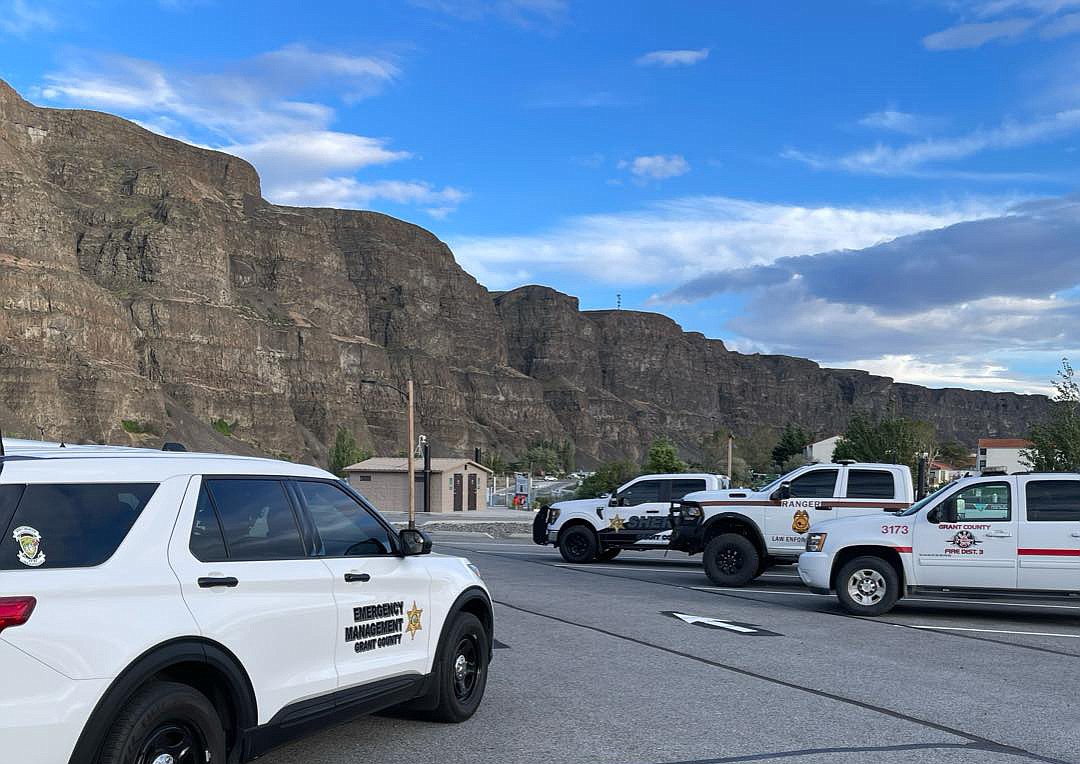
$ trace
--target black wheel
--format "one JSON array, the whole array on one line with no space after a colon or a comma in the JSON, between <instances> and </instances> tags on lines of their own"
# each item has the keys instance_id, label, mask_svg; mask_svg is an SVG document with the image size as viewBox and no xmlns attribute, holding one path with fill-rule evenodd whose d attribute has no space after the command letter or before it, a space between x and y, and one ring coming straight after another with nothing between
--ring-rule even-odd
<instances>
[{"instance_id":1,"label":"black wheel","mask_svg":"<svg viewBox=\"0 0 1080 764\"><path fill-rule=\"evenodd\" d=\"M757 576L760 563L760 556L754 544L744 536L734 533L727 533L715 537L707 543L703 553L703 561L706 573L711 582L717 586L730 587L739 587L748 583Z\"/></svg>"},{"instance_id":2,"label":"black wheel","mask_svg":"<svg viewBox=\"0 0 1080 764\"><path fill-rule=\"evenodd\" d=\"M439 704L426 716L434 721L458 723L469 719L478 708L485 690L488 670L489 642L485 629L479 619L470 613L460 613L454 620L447 633L439 664L441 668Z\"/></svg>"},{"instance_id":3,"label":"black wheel","mask_svg":"<svg viewBox=\"0 0 1080 764\"><path fill-rule=\"evenodd\" d=\"M621 549L615 548L613 549L607 549L597 555L596 559L601 562L606 562L615 559L620 553Z\"/></svg>"},{"instance_id":4,"label":"black wheel","mask_svg":"<svg viewBox=\"0 0 1080 764\"><path fill-rule=\"evenodd\" d=\"M132 697L119 713L106 736L99 764L203 764L226 761L225 736L220 719L210 701L199 692L184 684L169 682L156 682L147 686Z\"/></svg>"},{"instance_id":5,"label":"black wheel","mask_svg":"<svg viewBox=\"0 0 1080 764\"><path fill-rule=\"evenodd\" d=\"M559 541L559 550L564 560L569 563L580 564L592 562L596 558L598 550L598 540L594 530L583 525L577 525L568 529L561 534Z\"/></svg>"},{"instance_id":6,"label":"black wheel","mask_svg":"<svg viewBox=\"0 0 1080 764\"><path fill-rule=\"evenodd\" d=\"M891 564L882 558L874 556L863 556L852 560L843 566L836 578L835 587L840 604L850 614L864 616L877 616L887 612L893 608L900 595L900 581L899 576Z\"/></svg>"}]
</instances>

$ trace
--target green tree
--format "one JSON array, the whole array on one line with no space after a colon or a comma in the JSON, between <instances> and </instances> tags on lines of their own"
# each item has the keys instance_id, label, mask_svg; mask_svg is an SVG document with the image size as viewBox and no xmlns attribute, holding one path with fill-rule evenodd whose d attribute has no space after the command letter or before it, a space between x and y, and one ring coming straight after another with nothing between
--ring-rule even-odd
<instances>
[{"instance_id":1,"label":"green tree","mask_svg":"<svg viewBox=\"0 0 1080 764\"><path fill-rule=\"evenodd\" d=\"M344 469L348 466L365 460L371 456L370 452L365 451L358 446L354 436L348 429L338 426L334 443L330 449L329 456L329 470L340 477L345 477Z\"/></svg>"},{"instance_id":2,"label":"green tree","mask_svg":"<svg viewBox=\"0 0 1080 764\"><path fill-rule=\"evenodd\" d=\"M590 476L583 480L576 493L577 498L593 498L610 493L636 476L641 473L635 464L627 461L616 461L603 464Z\"/></svg>"},{"instance_id":3,"label":"green tree","mask_svg":"<svg viewBox=\"0 0 1080 764\"><path fill-rule=\"evenodd\" d=\"M786 464L791 457L802 454L804 447L811 442L811 436L798 425L788 423L784 428L776 445L772 450L771 457L774 465L782 466Z\"/></svg>"},{"instance_id":4,"label":"green tree","mask_svg":"<svg viewBox=\"0 0 1080 764\"><path fill-rule=\"evenodd\" d=\"M918 459L926 452L932 460L936 457L937 447L934 426L929 422L888 415L876 421L863 414L857 414L851 419L834 452L834 460L851 459L858 461L903 464L916 471Z\"/></svg>"},{"instance_id":5,"label":"green tree","mask_svg":"<svg viewBox=\"0 0 1080 764\"><path fill-rule=\"evenodd\" d=\"M561 463L561 469L564 474L575 471L576 461L576 450L574 442L568 439L561 443L558 449Z\"/></svg>"},{"instance_id":6,"label":"green tree","mask_svg":"<svg viewBox=\"0 0 1080 764\"><path fill-rule=\"evenodd\" d=\"M643 467L647 473L680 473L687 471L687 464L679 458L676 446L669 438L663 436L655 437L650 446L646 463Z\"/></svg>"},{"instance_id":7,"label":"green tree","mask_svg":"<svg viewBox=\"0 0 1080 764\"><path fill-rule=\"evenodd\" d=\"M971 452L970 448L959 442L955 441L947 441L940 444L938 448L937 459L958 469L973 467L975 463L975 459Z\"/></svg>"},{"instance_id":8,"label":"green tree","mask_svg":"<svg viewBox=\"0 0 1080 764\"><path fill-rule=\"evenodd\" d=\"M1051 403L1047 420L1032 427L1029 434L1032 446L1022 452L1022 458L1032 470L1043 472L1080 472L1080 386L1076 379L1074 370L1068 358L1064 358L1060 369L1053 383L1056 391Z\"/></svg>"},{"instance_id":9,"label":"green tree","mask_svg":"<svg viewBox=\"0 0 1080 764\"><path fill-rule=\"evenodd\" d=\"M530 446L514 463L514 468L519 471L534 474L552 474L560 471L562 463L562 458L557 447L552 443L545 441L540 441Z\"/></svg>"},{"instance_id":10,"label":"green tree","mask_svg":"<svg viewBox=\"0 0 1080 764\"><path fill-rule=\"evenodd\" d=\"M483 457L483 462L485 466L492 470L493 474L500 475L506 474L511 471L510 464L498 454L491 452L486 452Z\"/></svg>"},{"instance_id":11,"label":"green tree","mask_svg":"<svg viewBox=\"0 0 1080 764\"><path fill-rule=\"evenodd\" d=\"M701 466L702 470L711 473L724 473L727 469L727 450L729 430L725 429L719 429L703 438L701 448L702 455Z\"/></svg>"}]
</instances>

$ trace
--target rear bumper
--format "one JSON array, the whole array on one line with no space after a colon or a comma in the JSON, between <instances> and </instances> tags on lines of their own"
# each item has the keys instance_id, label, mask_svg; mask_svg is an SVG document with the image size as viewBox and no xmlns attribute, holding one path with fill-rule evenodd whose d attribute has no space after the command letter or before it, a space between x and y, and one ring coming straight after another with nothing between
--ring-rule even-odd
<instances>
[{"instance_id":1,"label":"rear bumper","mask_svg":"<svg viewBox=\"0 0 1080 764\"><path fill-rule=\"evenodd\" d=\"M18 741L21 760L37 764L68 764L78 738L97 703L107 689L108 680L72 680L51 669L0 638L0 676L4 677L0 690L0 741Z\"/></svg>"},{"instance_id":2,"label":"rear bumper","mask_svg":"<svg viewBox=\"0 0 1080 764\"><path fill-rule=\"evenodd\" d=\"M804 552L799 558L797 569L802 582L813 591L820 593L828 593L830 589L831 556L822 552Z\"/></svg>"}]
</instances>

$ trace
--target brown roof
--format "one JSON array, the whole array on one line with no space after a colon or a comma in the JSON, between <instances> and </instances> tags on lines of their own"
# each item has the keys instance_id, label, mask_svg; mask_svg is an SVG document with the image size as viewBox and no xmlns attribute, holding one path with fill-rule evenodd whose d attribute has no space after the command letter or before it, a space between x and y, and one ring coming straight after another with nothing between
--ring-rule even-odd
<instances>
[{"instance_id":1,"label":"brown roof","mask_svg":"<svg viewBox=\"0 0 1080 764\"><path fill-rule=\"evenodd\" d=\"M408 461L406 457L374 457L361 462L345 467L344 472L379 472L406 473ZM493 475L492 470L470 459L462 458L431 458L432 472L453 472L467 465L466 469L481 470ZM423 459L417 458L414 462L414 468L417 473L423 471Z\"/></svg>"},{"instance_id":2,"label":"brown roof","mask_svg":"<svg viewBox=\"0 0 1080 764\"><path fill-rule=\"evenodd\" d=\"M1027 448L1033 445L1031 441L1021 438L983 438L978 440L978 448Z\"/></svg>"}]
</instances>

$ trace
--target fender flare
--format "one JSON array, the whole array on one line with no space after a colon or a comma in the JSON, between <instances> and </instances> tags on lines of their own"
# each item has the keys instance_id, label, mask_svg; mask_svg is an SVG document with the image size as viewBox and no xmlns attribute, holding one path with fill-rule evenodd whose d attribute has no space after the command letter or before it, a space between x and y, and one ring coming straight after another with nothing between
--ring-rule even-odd
<instances>
[{"instance_id":1,"label":"fender flare","mask_svg":"<svg viewBox=\"0 0 1080 764\"><path fill-rule=\"evenodd\" d=\"M703 549L711 527L722 520L733 520L748 528L750 532L749 536L751 540L759 549L763 557L768 555L768 548L763 534L757 523L747 516L736 512L724 512L708 518L702 528L701 545Z\"/></svg>"},{"instance_id":2,"label":"fender flare","mask_svg":"<svg viewBox=\"0 0 1080 764\"><path fill-rule=\"evenodd\" d=\"M167 641L150 648L132 662L119 674L99 700L87 721L69 759L69 764L84 764L95 761L110 725L123 706L141 686L154 676L176 664L195 662L206 664L222 673L228 679L228 688L237 711L237 739L240 746L243 731L256 726L258 718L257 701L251 681L239 660L232 652L218 643L200 637L184 637Z\"/></svg>"}]
</instances>

